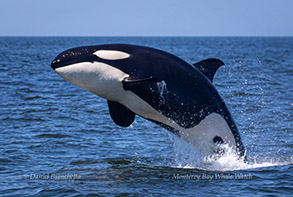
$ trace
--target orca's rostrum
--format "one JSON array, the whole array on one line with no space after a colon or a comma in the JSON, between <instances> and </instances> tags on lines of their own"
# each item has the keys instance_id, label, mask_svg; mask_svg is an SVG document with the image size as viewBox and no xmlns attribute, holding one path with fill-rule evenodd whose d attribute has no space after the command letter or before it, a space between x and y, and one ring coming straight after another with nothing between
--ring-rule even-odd
<instances>
[{"instance_id":1,"label":"orca's rostrum","mask_svg":"<svg viewBox=\"0 0 293 197\"><path fill-rule=\"evenodd\" d=\"M109 44L107 45L87 46L70 49L63 52L56 57L52 62L51 67L64 79L86 90L103 98L107 99L111 117L116 124L125 127L131 125L137 115L154 122L169 130L199 149L204 156L209 156L219 152L219 144L226 144L235 149L239 156L244 156L245 152L238 129L223 100L212 83L214 75L218 68L224 64L220 59L207 59L196 63L192 65L177 57L169 53L159 50L147 47L123 44Z\"/></svg>"}]
</instances>

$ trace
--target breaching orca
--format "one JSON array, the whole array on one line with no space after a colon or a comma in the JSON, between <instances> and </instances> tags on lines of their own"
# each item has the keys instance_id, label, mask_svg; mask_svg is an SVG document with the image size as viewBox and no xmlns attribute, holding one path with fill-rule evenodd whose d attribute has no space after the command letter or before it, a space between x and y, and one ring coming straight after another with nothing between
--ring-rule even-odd
<instances>
[{"instance_id":1,"label":"breaching orca","mask_svg":"<svg viewBox=\"0 0 293 197\"><path fill-rule=\"evenodd\" d=\"M217 69L225 63L218 59L207 59L196 63L192 65L177 57L169 53L159 50L147 47L123 44L109 44L105 45L89 46L73 48L65 51L60 54L52 61L51 66L62 78L86 90L103 98L107 99L111 117L116 124L123 127L127 127L132 124L137 115L154 122L174 133L199 149L204 156L212 155L218 151L218 144L227 144L235 149L239 156L244 156L245 152L238 129L222 98L220 96L212 82Z\"/></svg>"}]
</instances>

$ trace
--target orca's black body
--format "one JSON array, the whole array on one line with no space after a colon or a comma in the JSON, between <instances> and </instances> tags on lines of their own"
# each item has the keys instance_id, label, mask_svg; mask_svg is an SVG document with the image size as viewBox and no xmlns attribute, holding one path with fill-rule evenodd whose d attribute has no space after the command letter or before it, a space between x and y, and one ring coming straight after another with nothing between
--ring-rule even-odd
<instances>
[{"instance_id":1,"label":"orca's black body","mask_svg":"<svg viewBox=\"0 0 293 197\"><path fill-rule=\"evenodd\" d=\"M190 129L195 127L209 115L215 113L221 115L228 125L234 137L236 144L236 150L240 156L244 156L244 149L238 129L225 104L212 82L215 72L220 66L224 64L221 60L215 59L207 59L192 65L173 55L163 51L147 47L122 44L112 44L108 45L100 45L74 48L63 52L54 59L51 65L54 70L70 65L77 64L86 62L91 63L97 62L104 65L109 65L128 75L122 81L122 86L125 91L130 91L147 103L159 113L171 120L184 129ZM108 102L111 116L115 123L121 126L128 126L134 121L135 115L135 110L130 110L131 107L126 107L119 102L108 99ZM125 58L106 58L94 54L96 51L118 51L129 55ZM171 126L152 118L144 116L148 119L159 124L180 136L180 132ZM213 139L214 143L223 143L223 139L216 135Z\"/></svg>"}]
</instances>

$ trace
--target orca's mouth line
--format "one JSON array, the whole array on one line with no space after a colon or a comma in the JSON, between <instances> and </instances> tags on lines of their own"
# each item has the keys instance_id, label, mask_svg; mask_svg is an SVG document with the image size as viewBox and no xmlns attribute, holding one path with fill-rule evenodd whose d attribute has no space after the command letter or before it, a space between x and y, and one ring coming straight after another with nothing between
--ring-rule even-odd
<instances>
[{"instance_id":1,"label":"orca's mouth line","mask_svg":"<svg viewBox=\"0 0 293 197\"><path fill-rule=\"evenodd\" d=\"M51 68L55 70L58 68L68 66L73 64L85 62L89 62L93 63L98 58L94 55L88 55L90 56L86 56L78 58L70 59L66 59L62 57L57 56L52 62L51 64Z\"/></svg>"}]
</instances>

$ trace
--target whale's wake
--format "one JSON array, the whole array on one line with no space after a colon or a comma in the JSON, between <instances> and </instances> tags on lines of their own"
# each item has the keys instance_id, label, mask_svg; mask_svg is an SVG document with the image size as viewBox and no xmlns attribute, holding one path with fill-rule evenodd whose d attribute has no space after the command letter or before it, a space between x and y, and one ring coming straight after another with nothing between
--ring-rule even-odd
<instances>
[{"instance_id":1,"label":"whale's wake","mask_svg":"<svg viewBox=\"0 0 293 197\"><path fill-rule=\"evenodd\" d=\"M240 158L237 154L232 148L227 146L223 146L224 152L221 157L213 156L207 157L203 157L197 149L193 146L189 144L181 139L177 138L176 136L170 135L174 144L173 143L174 151L174 159L170 165L175 168L194 169L204 170L211 171L231 171L246 170L258 168L287 165L293 165L293 157L287 158L286 160L282 160L279 158L260 158L256 157L250 158L248 157L245 161L245 158Z\"/></svg>"}]
</instances>

